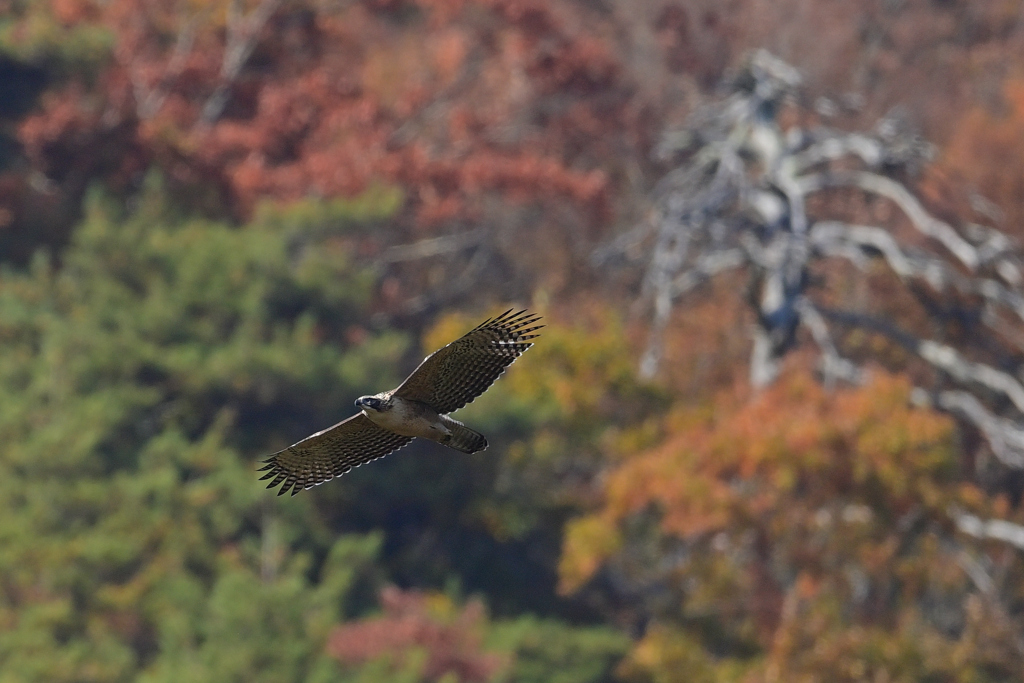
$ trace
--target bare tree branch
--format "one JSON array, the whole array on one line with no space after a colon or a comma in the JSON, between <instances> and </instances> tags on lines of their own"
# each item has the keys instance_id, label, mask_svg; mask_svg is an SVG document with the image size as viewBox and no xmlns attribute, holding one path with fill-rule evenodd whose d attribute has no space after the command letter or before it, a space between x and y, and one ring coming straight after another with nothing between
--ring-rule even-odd
<instances>
[{"instance_id":1,"label":"bare tree branch","mask_svg":"<svg viewBox=\"0 0 1024 683\"><path fill-rule=\"evenodd\" d=\"M745 253L739 249L730 249L705 255L694 267L677 275L671 283L658 283L658 299L656 299L656 313L649 344L640 365L640 376L649 379L655 374L661 356L662 348L660 342L674 299L687 293L720 273L744 265Z\"/></svg>"},{"instance_id":2,"label":"bare tree branch","mask_svg":"<svg viewBox=\"0 0 1024 683\"><path fill-rule=\"evenodd\" d=\"M204 127L212 125L221 115L228 102L231 90L241 71L256 46L263 28L277 9L282 5L284 0L261 0L260 4L247 16L243 15L241 0L232 0L229 6L226 41L220 74L220 82L203 106L199 120L199 126Z\"/></svg>"},{"instance_id":3,"label":"bare tree branch","mask_svg":"<svg viewBox=\"0 0 1024 683\"><path fill-rule=\"evenodd\" d=\"M422 240L411 244L394 246L387 249L380 257L378 261L383 264L409 261L451 253L478 244L485 235L481 229L468 232Z\"/></svg>"},{"instance_id":4,"label":"bare tree branch","mask_svg":"<svg viewBox=\"0 0 1024 683\"><path fill-rule=\"evenodd\" d=\"M995 584L991 577L982 565L971 555L965 550L961 549L956 555L957 564L960 566L972 581L979 592L985 595L990 595L994 593L995 589Z\"/></svg>"},{"instance_id":5,"label":"bare tree branch","mask_svg":"<svg viewBox=\"0 0 1024 683\"><path fill-rule=\"evenodd\" d=\"M916 228L923 234L939 241L968 268L974 272L982 262L976 249L959 235L950 225L930 215L916 198L899 182L874 173L859 171L833 171L800 178L799 183L804 193L809 193L832 187L852 186L887 198L896 203Z\"/></svg>"},{"instance_id":6,"label":"bare tree branch","mask_svg":"<svg viewBox=\"0 0 1024 683\"><path fill-rule=\"evenodd\" d=\"M958 272L941 259L901 245L887 230L874 226L852 225L837 221L819 221L812 230L811 241L813 246L824 254L844 257L863 267L870 251L878 251L897 275L905 279L916 278L928 283L932 288L939 292L951 287L962 293L984 297L993 304L1004 307L1024 322L1024 295L997 281L979 276L967 277Z\"/></svg>"},{"instance_id":7,"label":"bare tree branch","mask_svg":"<svg viewBox=\"0 0 1024 683\"><path fill-rule=\"evenodd\" d=\"M954 348L928 339L921 340L885 321L868 315L845 311L820 309L823 316L841 323L880 333L916 354L931 365L949 374L952 378L964 383L980 385L1009 399L1020 412L1024 414L1024 385L1011 375L985 364L968 360Z\"/></svg>"},{"instance_id":8,"label":"bare tree branch","mask_svg":"<svg viewBox=\"0 0 1024 683\"><path fill-rule=\"evenodd\" d=\"M140 120L148 120L155 116L163 106L169 93L170 87L182 72L193 47L198 27L204 18L204 14L197 14L189 19L178 33L173 50L158 81L151 85L146 83L133 65L129 65L128 71L136 104L136 114Z\"/></svg>"},{"instance_id":9,"label":"bare tree branch","mask_svg":"<svg viewBox=\"0 0 1024 683\"><path fill-rule=\"evenodd\" d=\"M918 346L918 354L925 360L948 373L957 380L976 383L1002 394L1011 400L1018 410L1024 412L1024 386L1010 374L1000 371L985 364L970 361L966 359L952 347L929 340L922 340Z\"/></svg>"},{"instance_id":10,"label":"bare tree branch","mask_svg":"<svg viewBox=\"0 0 1024 683\"><path fill-rule=\"evenodd\" d=\"M870 133L845 132L821 127L783 130L774 116L784 102L795 100L800 75L772 56L759 51L750 58L734 92L718 104L696 113L685 130L667 133L657 152L663 157L685 159L659 181L653 193L655 217L594 254L603 265L613 263L617 254L633 254L619 263L634 262L637 250L649 249L641 298L652 313L651 334L640 364L640 375L653 377L660 362L665 325L679 300L721 271L746 269L753 284L748 298L757 315L749 366L752 384L763 387L777 377L782 357L797 344L796 330L807 329L820 355L825 382L861 382L865 371L841 353L842 339L831 326L880 333L937 371L929 405L951 413L975 426L989 443L997 458L1008 467L1024 468L1024 260L1016 241L996 229L971 223L958 228L932 215L902 180L932 153L897 114L886 118ZM937 304L927 311L940 338L948 325L960 325L953 345L900 328L894 321L865 312L834 310L815 301L810 266L829 259L847 260L871 276L870 264L882 261L912 292L933 291ZM839 188L891 201L926 240L909 240L886 225L867 225L807 214L806 201L812 193ZM962 325L979 325L979 333L965 336ZM968 310L970 315L947 315L942 310ZM994 356L1000 363L975 360Z\"/></svg>"},{"instance_id":11,"label":"bare tree branch","mask_svg":"<svg viewBox=\"0 0 1024 683\"><path fill-rule=\"evenodd\" d=\"M953 510L951 514L959 531L975 538L986 540L998 540L1009 544L1020 550L1024 551L1024 526L1001 520L983 520L976 516L967 513Z\"/></svg>"},{"instance_id":12,"label":"bare tree branch","mask_svg":"<svg viewBox=\"0 0 1024 683\"><path fill-rule=\"evenodd\" d=\"M694 115L683 130L667 133L657 151L661 159L676 163L652 191L653 217L594 254L602 266L641 263L636 254L646 251L645 272L637 303L651 316L650 337L639 367L643 377L655 376L662 355L666 328L674 308L719 272L742 269L752 283L743 296L756 315L748 369L753 386L764 387L778 376L785 354L811 340L825 385L863 382L873 353L889 362L893 357L873 344L850 343L867 333L880 335L906 351L908 369L927 371L928 385L911 391L913 405L941 410L978 430L1001 467L1024 471L1024 253L1014 238L990 226L942 221L928 210L909 181L933 152L898 113L889 114L870 132L845 132L819 126L782 125L777 116L788 105L801 106L799 73L761 51L751 56L735 78L731 94ZM985 548L968 549L943 523L942 541L981 595L988 616L998 619L1019 653L1024 654L1024 643L984 559ZM997 519L985 520L962 511L949 511L959 533L978 540L998 540L1024 552L1024 526ZM865 202L880 202L896 208L894 219L873 223ZM904 321L882 287L903 290L897 305L914 307ZM851 276L868 285L854 302L844 300ZM986 216L998 216L999 211L977 199Z\"/></svg>"},{"instance_id":13,"label":"bare tree branch","mask_svg":"<svg viewBox=\"0 0 1024 683\"><path fill-rule=\"evenodd\" d=\"M993 453L1003 464L1016 469L1024 469L1024 429L1012 420L999 417L987 409L981 401L967 391L942 391L932 395L922 389L915 389L911 399L919 405L936 407L964 418L982 433L991 447Z\"/></svg>"},{"instance_id":14,"label":"bare tree branch","mask_svg":"<svg viewBox=\"0 0 1024 683\"><path fill-rule=\"evenodd\" d=\"M854 384L860 384L864 381L865 375L864 371L850 360L842 357L836 347L825 319L809 299L803 297L798 304L802 324L808 329L822 353L822 372L826 379L826 384L831 384L838 379Z\"/></svg>"},{"instance_id":15,"label":"bare tree branch","mask_svg":"<svg viewBox=\"0 0 1024 683\"><path fill-rule=\"evenodd\" d=\"M858 157L868 166L873 168L878 166L885 157L884 148L878 139L856 133L827 138L819 143L812 145L805 150L792 156L788 162L792 165L785 171L794 177L814 167L827 162L837 160L852 154Z\"/></svg>"}]
</instances>

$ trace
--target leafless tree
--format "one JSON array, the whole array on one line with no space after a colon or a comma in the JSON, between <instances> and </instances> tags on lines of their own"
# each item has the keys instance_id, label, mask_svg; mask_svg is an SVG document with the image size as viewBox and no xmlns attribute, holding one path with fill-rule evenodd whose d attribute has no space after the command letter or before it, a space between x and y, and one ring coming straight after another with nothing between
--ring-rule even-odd
<instances>
[{"instance_id":1,"label":"leafless tree","mask_svg":"<svg viewBox=\"0 0 1024 683\"><path fill-rule=\"evenodd\" d=\"M197 124L201 127L209 127L219 119L230 99L231 92L272 16L284 4L284 0L260 0L254 9L246 12L241 0L231 0L227 7L224 49L217 86L203 104ZM174 41L174 46L159 74L149 74L135 63L135 55L124 51L121 56L129 76L136 104L136 112L140 120L150 120L160 112L193 53L199 27L210 20L211 8L205 6L192 13L183 10L181 23Z\"/></svg>"},{"instance_id":2,"label":"leafless tree","mask_svg":"<svg viewBox=\"0 0 1024 683\"><path fill-rule=\"evenodd\" d=\"M906 351L920 370L913 400L949 412L975 428L1004 467L1024 470L1024 266L1018 245L1003 231L977 224L951 225L932 214L912 189L912 181L933 150L911 131L898 115L885 119L870 133L850 133L820 125L781 127L778 116L785 106L803 107L800 72L765 52L757 52L733 79L728 97L696 114L683 130L666 134L657 153L678 162L653 191L654 218L598 251L594 257L604 265L638 252L645 255L643 298L652 312L652 335L639 372L648 377L657 373L664 328L674 307L711 278L726 271L745 270L750 279L748 298L756 316L749 375L755 387L774 381L782 358L802 342L813 344L820 356L820 370L826 382L862 382L870 353L849 353L851 332L881 336ZM866 278L881 267L912 298L921 302L926 325L914 325L873 312L869 306L842 308L828 304L820 280L836 270L837 262L852 264ZM823 191L854 194L867 200L889 202L896 210L888 224L862 224L828 215L829 201L818 202L810 213L807 202ZM1024 550L1024 527L999 520L986 520L951 510L958 530L971 537L999 540ZM814 104L823 121L838 105L821 99Z\"/></svg>"},{"instance_id":3,"label":"leafless tree","mask_svg":"<svg viewBox=\"0 0 1024 683\"><path fill-rule=\"evenodd\" d=\"M244 13L241 0L232 0L228 7L225 45L220 74L220 83L204 104L200 116L200 126L210 126L218 120L226 107L233 87L257 43L263 29L274 13L282 4L284 0L261 0L254 10Z\"/></svg>"}]
</instances>

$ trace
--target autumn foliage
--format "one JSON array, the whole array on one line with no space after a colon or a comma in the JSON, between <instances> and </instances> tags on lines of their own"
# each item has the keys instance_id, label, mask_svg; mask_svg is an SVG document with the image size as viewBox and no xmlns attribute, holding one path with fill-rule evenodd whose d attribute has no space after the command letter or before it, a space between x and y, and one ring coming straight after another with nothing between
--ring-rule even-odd
<instances>
[{"instance_id":1,"label":"autumn foliage","mask_svg":"<svg viewBox=\"0 0 1024 683\"><path fill-rule=\"evenodd\" d=\"M418 648L427 654L420 668L418 680L437 681L448 676L465 683L488 683L503 666L502 656L482 651L480 639L484 606L473 601L454 614L444 614L453 610L450 604L443 596L434 597L389 587L380 594L382 616L338 627L330 635L326 646L329 653L344 662L361 663L384 657L410 657Z\"/></svg>"},{"instance_id":2,"label":"autumn foliage","mask_svg":"<svg viewBox=\"0 0 1024 683\"><path fill-rule=\"evenodd\" d=\"M565 200L589 212L607 205L607 172L596 167L599 150L584 144L624 120L623 99L606 95L619 87L620 69L607 45L572 28L580 12L546 3L411 3L400 10L415 17L412 22L394 20L376 3L354 3L320 11L314 4L262 2L237 5L226 3L156 5L132 2L94 3L84 0L73 7L53 6L54 18L65 27L80 21L117 35L111 61L90 90L75 78L43 100L43 109L20 124L19 138L34 167L59 182L68 178L61 161L71 156L90 166L81 173L105 176L115 187L131 183L133 175L155 163L180 187L201 189L200 201L223 203L237 216L247 216L259 200L359 194L372 183L389 182L406 187L417 225L483 218L484 198L491 192L515 200ZM230 61L249 37L253 67L232 75ZM547 101L566 94L571 100L547 113Z\"/></svg>"},{"instance_id":3,"label":"autumn foliage","mask_svg":"<svg viewBox=\"0 0 1024 683\"><path fill-rule=\"evenodd\" d=\"M714 681L727 670L746 672L744 680L787 680L803 677L855 681L885 674L916 678L930 675L967 676L961 652L981 644L998 652L1010 647L1003 630L983 623L984 601L969 603L967 613L950 612L960 638L951 638L919 611L924 603L950 610L970 592L969 579L958 565L964 552L944 539L948 508L978 508L983 494L959 477L950 418L909 406L907 382L880 373L863 389L828 392L807 374L795 373L754 397L737 390L716 400L714 410L691 409L666 419L664 440L655 449L625 458L613 468L604 484L602 502L597 512L570 522L561 564L562 590L577 590L600 570L646 586L662 586L661 616L623 666L630 676L692 667ZM734 655L722 659L707 655L727 642Z\"/></svg>"},{"instance_id":4,"label":"autumn foliage","mask_svg":"<svg viewBox=\"0 0 1024 683\"><path fill-rule=\"evenodd\" d=\"M1018 146L1024 135L1024 78L1008 80L1003 86L999 107L995 109L977 106L965 115L947 147L941 169L955 180L966 184L968 191L984 199L974 203L981 216L989 213L988 220L994 220L1019 236L1024 217L1017 200L1024 192L1024 165L1018 152Z\"/></svg>"},{"instance_id":5,"label":"autumn foliage","mask_svg":"<svg viewBox=\"0 0 1024 683\"><path fill-rule=\"evenodd\" d=\"M1019 1L759 0L0 0L0 683L120 682L571 683L992 682L1019 679L1024 667L1024 445L1019 242L1024 236L1024 26ZM469 456L420 443L287 501L267 497L255 478L256 460L352 414L352 399L393 386L429 352L511 305L539 311L546 325L536 346L458 417L488 436L489 450ZM812 257L787 301L816 306L826 327L795 326L777 346L774 382L750 386L755 329L784 329L788 311L764 306L778 230L751 199L805 209L808 223L878 228L860 241L790 241ZM651 226L694 207L670 197L674 182L713 189L725 166L749 182L722 193L729 216L701 213L699 240L657 242ZM882 148L875 161L841 154L791 177L818 186L794 204L793 187L761 180L774 162L863 136ZM798 75L784 95L747 112L752 56L758 50ZM921 231L888 194L825 184L867 170L918 200ZM712 252L751 256L692 284L679 267ZM726 119L684 128L712 105L746 112L732 135L701 135ZM950 257L936 220L988 260L978 269ZM831 353L868 373L831 373L818 361ZM654 338L661 346L647 377L639 370ZM939 400L958 391L974 418ZM675 291L657 317L656 291ZM923 360L920 339L939 355Z\"/></svg>"}]
</instances>

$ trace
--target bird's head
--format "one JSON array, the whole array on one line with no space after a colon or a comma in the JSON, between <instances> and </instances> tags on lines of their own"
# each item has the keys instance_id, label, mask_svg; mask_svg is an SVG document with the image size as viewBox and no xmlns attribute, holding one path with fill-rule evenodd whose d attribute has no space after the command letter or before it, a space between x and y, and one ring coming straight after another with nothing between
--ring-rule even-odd
<instances>
[{"instance_id":1,"label":"bird's head","mask_svg":"<svg viewBox=\"0 0 1024 683\"><path fill-rule=\"evenodd\" d=\"M362 396L355 401L355 406L360 409L368 411L381 412L384 408L384 402L382 399L372 396Z\"/></svg>"}]
</instances>

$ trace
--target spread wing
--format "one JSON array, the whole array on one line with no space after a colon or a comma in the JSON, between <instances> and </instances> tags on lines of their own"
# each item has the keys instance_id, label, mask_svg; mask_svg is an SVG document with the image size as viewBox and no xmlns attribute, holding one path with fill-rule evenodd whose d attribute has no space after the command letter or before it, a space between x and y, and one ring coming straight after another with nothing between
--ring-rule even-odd
<instances>
[{"instance_id":1,"label":"spread wing","mask_svg":"<svg viewBox=\"0 0 1024 683\"><path fill-rule=\"evenodd\" d=\"M525 311L514 313L510 310L497 317L486 321L462 337L428 356L420 365L394 392L394 396L426 403L441 414L447 414L464 406L479 396L521 355L533 344L529 341L539 335L531 333L544 326L531 326L540 318Z\"/></svg>"},{"instance_id":2,"label":"spread wing","mask_svg":"<svg viewBox=\"0 0 1024 683\"><path fill-rule=\"evenodd\" d=\"M360 413L309 437L271 456L264 461L266 465L257 471L270 471L259 480L272 479L266 488L272 488L284 482L278 496L290 490L293 496L301 489L307 489L341 475L356 467L386 455L408 444L413 437L403 436L382 428Z\"/></svg>"}]
</instances>

